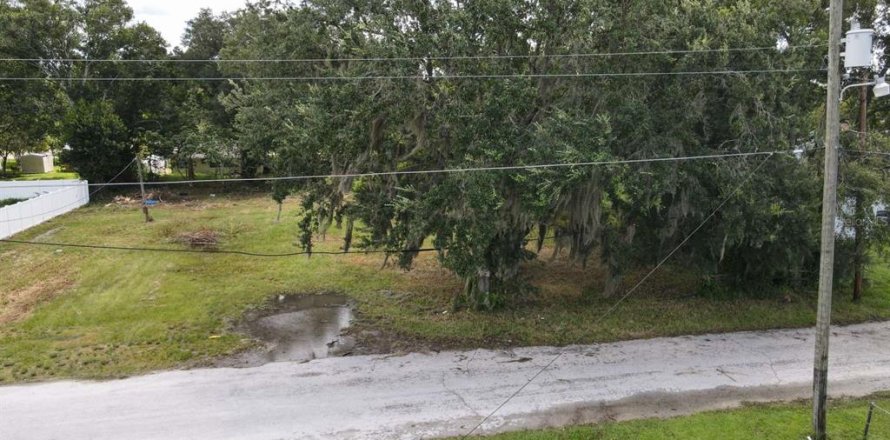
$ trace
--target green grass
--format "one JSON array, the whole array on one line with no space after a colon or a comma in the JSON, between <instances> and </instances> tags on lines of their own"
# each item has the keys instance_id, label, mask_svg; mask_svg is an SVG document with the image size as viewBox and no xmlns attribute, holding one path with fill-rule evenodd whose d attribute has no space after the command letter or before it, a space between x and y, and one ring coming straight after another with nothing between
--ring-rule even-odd
<instances>
[{"instance_id":1,"label":"green grass","mask_svg":"<svg viewBox=\"0 0 890 440\"><path fill-rule=\"evenodd\" d=\"M0 208L18 203L28 199L12 198L8 198L4 199L0 199Z\"/></svg>"},{"instance_id":2,"label":"green grass","mask_svg":"<svg viewBox=\"0 0 890 440\"><path fill-rule=\"evenodd\" d=\"M70 180L79 179L79 175L75 172L71 172L63 171L61 166L54 166L54 172L49 173L27 174L23 174L17 171L14 171L6 173L0 173L0 180L32 181L37 180ZM17 170L17 164L15 159L9 159L6 167L10 170Z\"/></svg>"},{"instance_id":3,"label":"green grass","mask_svg":"<svg viewBox=\"0 0 890 440\"><path fill-rule=\"evenodd\" d=\"M177 169L168 174L159 175L155 176L158 181L169 182L181 181L188 180L188 176L180 170ZM228 176L224 174L201 172L196 172L193 180L206 180L228 178Z\"/></svg>"},{"instance_id":4,"label":"green grass","mask_svg":"<svg viewBox=\"0 0 890 440\"><path fill-rule=\"evenodd\" d=\"M697 439L742 440L759 439L782 440L802 440L811 434L810 424L811 408L808 402L797 402L789 404L765 404L749 405L738 409L708 412L668 419L651 419L604 423L596 425L509 433L487 437L472 437L476 439L497 440L633 440ZM882 407L890 409L890 395L884 393L868 399L834 401L830 404L828 415L828 437L835 440L862 439L870 399ZM868 439L876 440L890 438L890 415L875 409Z\"/></svg>"},{"instance_id":5,"label":"green grass","mask_svg":"<svg viewBox=\"0 0 890 440\"><path fill-rule=\"evenodd\" d=\"M512 345L559 345L685 334L806 326L814 324L816 293L787 293L772 299L710 300L694 294L699 280L677 268L664 268L604 320L596 321L617 299L597 295L602 273L595 265L584 269L561 258L549 263L547 256L527 266L526 272L539 291L535 298L499 312L449 311L453 296L463 284L437 265L433 254L423 254L414 270L407 273L393 267L383 268L381 254L274 258L255 258L232 255L149 253L0 244L0 382L18 382L62 377L106 378L195 364L248 347L252 343L231 329L245 311L280 293L340 292L357 300L359 317L354 328L382 330L392 349L494 347ZM220 249L281 253L296 251L298 202L288 200L281 223L275 223L276 204L265 194L229 196L196 196L194 201L177 201L163 195L165 203L151 212L156 222L145 224L138 206L95 203L15 236L19 239L55 242L182 248L171 241L177 234L209 228L221 233ZM874 281L860 304L850 303L848 294L836 295L833 318L837 324L890 318L890 270L880 265L869 274ZM332 228L316 249L337 250L341 243L339 230ZM630 283L641 277L643 270L628 277Z\"/></svg>"}]
</instances>

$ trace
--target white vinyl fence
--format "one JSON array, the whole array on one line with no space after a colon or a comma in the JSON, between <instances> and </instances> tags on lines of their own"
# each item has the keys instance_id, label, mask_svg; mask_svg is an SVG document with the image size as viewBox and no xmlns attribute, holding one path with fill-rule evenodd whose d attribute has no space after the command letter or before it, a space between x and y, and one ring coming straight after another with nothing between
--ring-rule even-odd
<instances>
[{"instance_id":1,"label":"white vinyl fence","mask_svg":"<svg viewBox=\"0 0 890 440\"><path fill-rule=\"evenodd\" d=\"M5 238L55 217L73 210L89 203L89 193L87 181L71 180L59 180L57 181L0 181L0 200L14 198L27 200L0 208L0 239Z\"/></svg>"}]
</instances>

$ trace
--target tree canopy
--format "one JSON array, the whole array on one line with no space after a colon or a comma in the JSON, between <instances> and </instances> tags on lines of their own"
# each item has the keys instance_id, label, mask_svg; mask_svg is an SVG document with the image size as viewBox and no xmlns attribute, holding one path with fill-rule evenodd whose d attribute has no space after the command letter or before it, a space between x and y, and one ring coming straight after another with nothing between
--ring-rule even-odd
<instances>
[{"instance_id":1,"label":"tree canopy","mask_svg":"<svg viewBox=\"0 0 890 440\"><path fill-rule=\"evenodd\" d=\"M325 80L280 84L245 82L231 97L236 131L244 147L277 157L279 172L325 174L585 162L767 151L789 151L814 139L811 112L823 94L808 82L820 77L821 50L810 50L825 38L817 24L825 20L817 2L686 2L676 5L659 2L488 2L482 3L364 2L354 7L319 0L298 7L256 6L236 15L232 49L223 48L225 57L322 59L326 62L246 67L241 74L315 76ZM581 262L598 257L610 268L607 296L619 285L626 268L655 262L689 233L759 165L758 160L730 159L716 161L663 163L476 173L457 173L336 179L297 186L306 209L301 226L304 247L311 249L313 236L344 216L364 226L363 245L393 250L406 268L416 254L408 251L429 240L439 247L441 262L468 281L463 299L475 307L494 307L525 288L519 275L520 262L535 255L525 247L530 239L554 236ZM814 265L818 185L813 174L795 158L782 155L771 158L748 186L695 236L681 257L741 282L791 280ZM677 72L772 70L771 74L684 75ZM573 73L648 73L668 75L573 77ZM578 56L633 51L659 52L633 56ZM768 50L732 51L740 47L760 47Z\"/></svg>"}]
</instances>

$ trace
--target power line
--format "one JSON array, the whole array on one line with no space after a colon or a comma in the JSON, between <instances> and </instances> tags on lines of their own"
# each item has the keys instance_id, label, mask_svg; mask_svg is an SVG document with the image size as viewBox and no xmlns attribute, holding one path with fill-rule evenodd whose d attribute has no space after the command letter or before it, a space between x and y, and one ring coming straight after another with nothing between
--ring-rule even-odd
<instances>
[{"instance_id":1,"label":"power line","mask_svg":"<svg viewBox=\"0 0 890 440\"><path fill-rule=\"evenodd\" d=\"M125 167L107 182L105 183L110 183L114 181L130 168L131 165L136 162L137 158L135 156ZM90 193L90 197L91 196L95 194L100 191L102 190L100 189Z\"/></svg>"},{"instance_id":2,"label":"power line","mask_svg":"<svg viewBox=\"0 0 890 440\"><path fill-rule=\"evenodd\" d=\"M502 79L541 78L585 79L598 78L625 77L680 76L779 74L813 72L825 72L822 68L814 69L765 69L743 70L681 71L669 72L611 72L589 73L554 73L532 74L462 74L452 75L446 74L429 76L419 75L379 75L357 76L281 76L259 77L0 77L0 81L77 81L100 82L130 81L143 82L214 81L355 81L378 80L450 80L473 79Z\"/></svg>"},{"instance_id":3,"label":"power line","mask_svg":"<svg viewBox=\"0 0 890 440\"><path fill-rule=\"evenodd\" d=\"M723 208L730 200L734 198L751 179L767 162L774 155L770 154L745 178L743 182L736 187L734 191L719 204L709 215L670 252L652 269L630 289L614 304L592 323L597 324L610 314L626 299L632 294L661 267L677 252ZM549 361L549 362L498 406L461 438L465 440L508 403L518 395L529 385L554 364L565 352L561 351Z\"/></svg>"},{"instance_id":4,"label":"power line","mask_svg":"<svg viewBox=\"0 0 890 440\"><path fill-rule=\"evenodd\" d=\"M498 171L526 170L556 168L592 166L601 166L648 163L686 161L767 155L778 154L777 150L768 152L757 152L671 157L601 161L596 161L565 163L556 163L525 165L457 168L451 168L427 170L411 170L363 173L347 173L320 175L289 176L279 177L257 178L215 179L184 181L160 182L147 182L146 184L156 185L219 182L246 181L275 181L308 180L334 178L352 178L375 177L403 175L441 174ZM122 182L118 183L98 184L105 186L126 186L139 185L134 182Z\"/></svg>"},{"instance_id":5,"label":"power line","mask_svg":"<svg viewBox=\"0 0 890 440\"><path fill-rule=\"evenodd\" d=\"M286 253L263 253L244 251L218 250L208 249L182 249L147 247L134 247L69 243L41 242L7 239L0 239L1 242L17 244L43 246L77 248L111 250L145 252L190 253L238 255L254 257L273 258L289 257L305 255L336 255L359 254L375 254L384 253L388 254L443 251L448 249L442 248L425 248L394 250L334 251L302 251Z\"/></svg>"},{"instance_id":6,"label":"power line","mask_svg":"<svg viewBox=\"0 0 890 440\"><path fill-rule=\"evenodd\" d=\"M890 411L889 411L886 409L885 409L873 402L871 402L872 406L876 409L885 413L888 415L890 415Z\"/></svg>"},{"instance_id":7,"label":"power line","mask_svg":"<svg viewBox=\"0 0 890 440\"><path fill-rule=\"evenodd\" d=\"M364 173L292 176L260 178L244 178L193 180L162 182L144 182L145 185L158 186L205 183L247 182L270 181L291 181L333 178L349 178L428 174L461 173L491 171L501 171L556 168L579 166L603 166L629 164L684 161L769 155L783 152L775 151L765 152L733 153L726 154L674 157L588 162L564 163L556 163L529 165L487 167L457 168L429 170L416 170ZM99 188L93 191L87 199L108 186L139 186L140 182L112 182L121 175L134 163L135 159L130 162L114 177L105 183L87 184ZM39 214L12 219L0 220L0 224L24 220L43 216L64 210L71 206L81 203L84 199L79 200ZM54 187L58 185L30 185L26 186L17 186L17 188L39 188Z\"/></svg>"},{"instance_id":8,"label":"power line","mask_svg":"<svg viewBox=\"0 0 890 440\"><path fill-rule=\"evenodd\" d=\"M479 55L441 56L363 57L333 58L303 58L291 59L287 58L271 59L89 59L67 58L0 58L1 62L48 62L81 63L91 64L96 63L307 63L330 62L377 62L466 60L552 58L586 58L628 56L643 56L665 54L684 54L738 52L747 52L772 50L780 53L789 50L826 47L824 44L797 45L781 47L770 46L732 48L657 50L641 51L603 52L582 53L510 55L503 54Z\"/></svg>"},{"instance_id":9,"label":"power line","mask_svg":"<svg viewBox=\"0 0 890 440\"><path fill-rule=\"evenodd\" d=\"M9 239L0 239L0 242L5 242L15 244L93 249L147 252L197 253L206 254L221 254L271 258L288 257L307 255L337 255L360 254L382 254L440 252L449 250L447 248L424 248L393 250L384 250L372 249L357 251L302 251L286 253L264 253L244 251L232 251L209 249L179 249L169 248L135 247L70 243L40 242ZM551 236L543 238L546 240L556 238Z\"/></svg>"},{"instance_id":10,"label":"power line","mask_svg":"<svg viewBox=\"0 0 890 440\"><path fill-rule=\"evenodd\" d=\"M496 171L508 171L593 166L604 166L632 164L708 160L726 158L744 157L790 153L783 151L768 151L762 152L733 153L689 156L615 160L523 165L433 169L429 170L411 170L359 173L351 173L304 175L273 177L188 180L160 182L145 182L145 185L159 186L206 183L249 182L292 181L337 178L354 178L409 175L461 173ZM104 183L88 184L92 186L138 186L139 182L122 182L112 183ZM44 187L39 185L29 186L35 188Z\"/></svg>"}]
</instances>

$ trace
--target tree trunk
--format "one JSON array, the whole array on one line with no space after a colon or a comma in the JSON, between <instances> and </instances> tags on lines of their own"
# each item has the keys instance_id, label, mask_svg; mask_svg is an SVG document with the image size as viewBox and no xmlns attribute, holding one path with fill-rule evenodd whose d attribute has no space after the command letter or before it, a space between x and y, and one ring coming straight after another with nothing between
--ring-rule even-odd
<instances>
[{"instance_id":1,"label":"tree trunk","mask_svg":"<svg viewBox=\"0 0 890 440\"><path fill-rule=\"evenodd\" d=\"M4 152L2 158L2 167L0 167L3 174L7 174L8 172L7 166L8 160L9 152Z\"/></svg>"},{"instance_id":2,"label":"tree trunk","mask_svg":"<svg viewBox=\"0 0 890 440\"><path fill-rule=\"evenodd\" d=\"M477 273L469 291L468 294L473 307L478 308L492 308L490 297L491 293L491 272L485 269L481 269Z\"/></svg>"},{"instance_id":3,"label":"tree trunk","mask_svg":"<svg viewBox=\"0 0 890 440\"><path fill-rule=\"evenodd\" d=\"M353 233L354 225L354 220L351 216L347 218L346 230L344 236L344 252L349 252L351 245Z\"/></svg>"},{"instance_id":4,"label":"tree trunk","mask_svg":"<svg viewBox=\"0 0 890 440\"><path fill-rule=\"evenodd\" d=\"M195 180L195 168L194 159L188 157L187 162L187 179L190 180Z\"/></svg>"},{"instance_id":5,"label":"tree trunk","mask_svg":"<svg viewBox=\"0 0 890 440\"><path fill-rule=\"evenodd\" d=\"M278 208L277 212L276 223L279 223L280 221L280 220L282 209L283 202L278 202Z\"/></svg>"},{"instance_id":6,"label":"tree trunk","mask_svg":"<svg viewBox=\"0 0 890 440\"><path fill-rule=\"evenodd\" d=\"M491 297L491 271L484 269L479 269L476 274L466 278L465 285L462 297L468 307L479 310L486 309L491 311L494 307ZM461 306L461 295L459 294L454 296L453 308L456 312Z\"/></svg>"},{"instance_id":7,"label":"tree trunk","mask_svg":"<svg viewBox=\"0 0 890 440\"><path fill-rule=\"evenodd\" d=\"M863 276L864 242L861 221L856 221L854 228L854 269L853 292L853 301L857 302L861 301L863 285ZM859 210L861 203L861 198L857 198L856 205L856 209Z\"/></svg>"}]
</instances>

